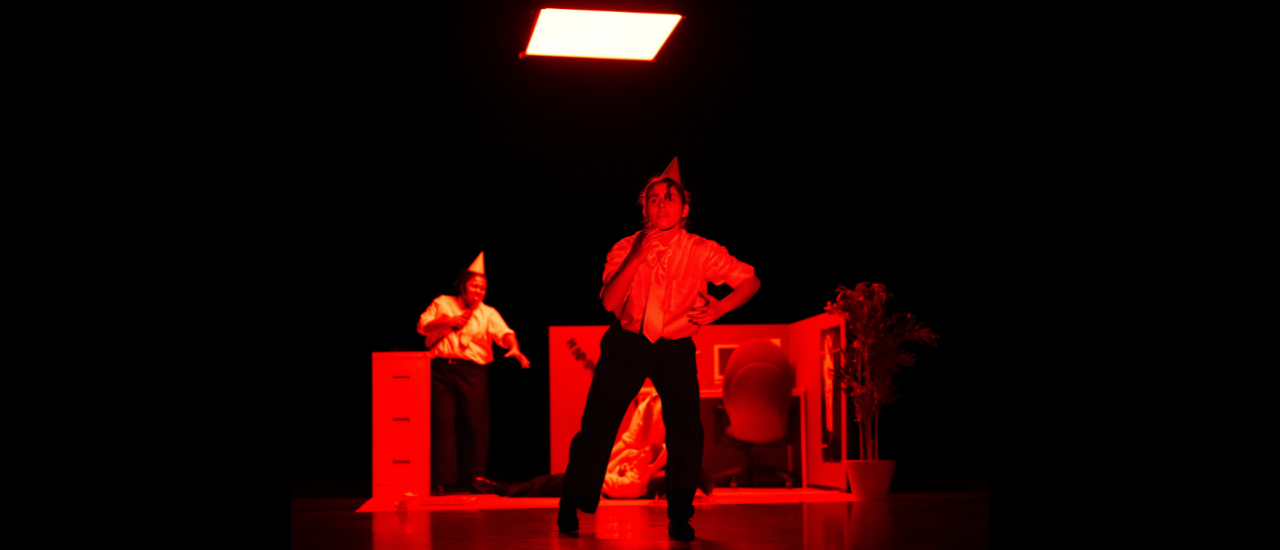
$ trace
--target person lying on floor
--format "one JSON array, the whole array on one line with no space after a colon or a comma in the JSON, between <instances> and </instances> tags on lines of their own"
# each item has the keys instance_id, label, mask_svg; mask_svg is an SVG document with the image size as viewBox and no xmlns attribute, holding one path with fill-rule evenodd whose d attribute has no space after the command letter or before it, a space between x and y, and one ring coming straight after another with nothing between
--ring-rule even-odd
<instances>
[{"instance_id":1,"label":"person lying on floor","mask_svg":"<svg viewBox=\"0 0 1280 550\"><path fill-rule=\"evenodd\" d=\"M655 393L642 398L633 416L628 430L618 437L612 450L602 489L603 496L614 499L654 498L665 495L665 472L662 471L666 463L665 429L659 396ZM478 477L473 480L473 485L478 492L511 497L560 497L562 493L564 474L552 474L539 477L527 482L508 485ZM712 487L709 477L704 470L700 486L705 494L710 494Z\"/></svg>"}]
</instances>

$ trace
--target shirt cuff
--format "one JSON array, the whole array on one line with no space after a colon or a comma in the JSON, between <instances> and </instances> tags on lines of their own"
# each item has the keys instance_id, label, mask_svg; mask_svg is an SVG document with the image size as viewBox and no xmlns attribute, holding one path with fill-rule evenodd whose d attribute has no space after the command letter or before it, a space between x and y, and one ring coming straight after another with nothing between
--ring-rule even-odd
<instances>
[{"instance_id":1,"label":"shirt cuff","mask_svg":"<svg viewBox=\"0 0 1280 550\"><path fill-rule=\"evenodd\" d=\"M754 276L754 267L744 263L740 263L725 279L725 281L730 287L735 289L741 285L746 280Z\"/></svg>"}]
</instances>

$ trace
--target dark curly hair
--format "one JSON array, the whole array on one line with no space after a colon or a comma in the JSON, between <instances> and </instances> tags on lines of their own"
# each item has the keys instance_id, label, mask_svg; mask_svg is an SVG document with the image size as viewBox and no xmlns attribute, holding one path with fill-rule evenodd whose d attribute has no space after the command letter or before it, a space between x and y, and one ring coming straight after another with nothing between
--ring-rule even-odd
<instances>
[{"instance_id":1,"label":"dark curly hair","mask_svg":"<svg viewBox=\"0 0 1280 550\"><path fill-rule=\"evenodd\" d=\"M669 177L659 175L650 178L640 194L638 200L638 204L644 209L648 192L653 185L660 183L667 183L667 195L673 192L677 193L681 201L682 206L689 204L691 193L687 191L682 184ZM688 218L682 216L680 222L681 229L687 229L688 225ZM643 223L643 228L650 229L650 224L646 218Z\"/></svg>"}]
</instances>

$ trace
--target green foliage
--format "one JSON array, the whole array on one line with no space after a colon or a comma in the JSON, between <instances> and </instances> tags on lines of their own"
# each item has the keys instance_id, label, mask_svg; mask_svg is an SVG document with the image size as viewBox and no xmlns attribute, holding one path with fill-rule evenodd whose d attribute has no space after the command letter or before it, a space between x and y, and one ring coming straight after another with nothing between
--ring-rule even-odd
<instances>
[{"instance_id":1,"label":"green foliage","mask_svg":"<svg viewBox=\"0 0 1280 550\"><path fill-rule=\"evenodd\" d=\"M841 286L837 290L837 300L827 305L826 312L844 317L846 342L841 352L844 359L837 375L841 380L841 387L854 401L857 419L863 432L860 438L865 458L878 459L878 450L874 443L879 434L871 430L869 424L876 422L881 407L896 400L898 396L893 378L902 367L913 365L917 359L915 355L900 348L905 344L912 343L935 346L938 336L910 313L889 312L886 305L892 296L883 284L862 282L853 289Z\"/></svg>"}]
</instances>

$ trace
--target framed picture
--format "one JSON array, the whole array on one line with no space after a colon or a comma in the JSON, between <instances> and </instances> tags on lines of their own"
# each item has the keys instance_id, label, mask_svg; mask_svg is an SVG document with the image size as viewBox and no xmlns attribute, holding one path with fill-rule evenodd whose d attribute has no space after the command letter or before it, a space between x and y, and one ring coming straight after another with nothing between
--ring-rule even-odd
<instances>
[{"instance_id":1,"label":"framed picture","mask_svg":"<svg viewBox=\"0 0 1280 550\"><path fill-rule=\"evenodd\" d=\"M843 358L841 348L841 325L820 330L820 349L822 354L820 364L821 386L820 405L823 462L839 462L845 459L842 438L844 431L843 420L845 416L842 405L846 402L836 374L843 364Z\"/></svg>"},{"instance_id":2,"label":"framed picture","mask_svg":"<svg viewBox=\"0 0 1280 550\"><path fill-rule=\"evenodd\" d=\"M718 344L713 347L714 359L714 378L713 382L717 386L723 385L723 379L728 365L729 359L738 346L737 344Z\"/></svg>"}]
</instances>

